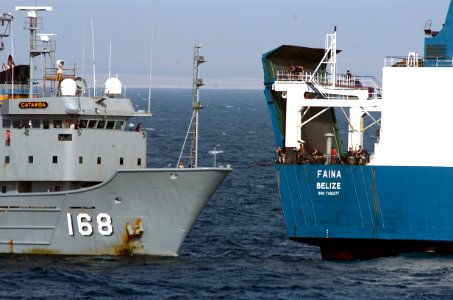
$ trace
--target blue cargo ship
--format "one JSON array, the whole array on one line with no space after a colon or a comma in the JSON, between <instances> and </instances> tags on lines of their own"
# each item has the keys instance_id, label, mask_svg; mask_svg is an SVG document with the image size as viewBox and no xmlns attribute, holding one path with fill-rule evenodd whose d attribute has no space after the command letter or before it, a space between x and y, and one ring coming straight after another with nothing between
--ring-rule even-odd
<instances>
[{"instance_id":1,"label":"blue cargo ship","mask_svg":"<svg viewBox=\"0 0 453 300\"><path fill-rule=\"evenodd\" d=\"M441 30L431 30L431 20L425 24L425 43L423 56L410 49L401 57L385 57L382 82L371 76L355 76L348 71L344 74L337 73L337 62L336 31L325 36L325 49L283 45L263 55L265 94L276 141L278 158L275 168L288 237L294 241L319 246L323 259L364 259L386 256L393 256L406 252L430 252L453 253L453 156L448 151L452 149L453 141L450 136L453 107L452 89L453 71L453 8L451 2L446 20Z\"/></svg>"}]
</instances>

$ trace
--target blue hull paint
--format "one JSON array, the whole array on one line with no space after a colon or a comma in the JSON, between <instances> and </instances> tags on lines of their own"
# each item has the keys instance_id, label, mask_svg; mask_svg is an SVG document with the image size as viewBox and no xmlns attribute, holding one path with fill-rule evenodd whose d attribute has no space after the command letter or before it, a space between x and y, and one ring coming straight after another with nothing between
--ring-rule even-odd
<instances>
[{"instance_id":1,"label":"blue hull paint","mask_svg":"<svg viewBox=\"0 0 453 300\"><path fill-rule=\"evenodd\" d=\"M437 243L453 242L453 168L435 167L358 166L342 165L310 165L275 165L288 236L293 239L322 246L325 241L338 239L359 240L408 241L432 244Z\"/></svg>"}]
</instances>

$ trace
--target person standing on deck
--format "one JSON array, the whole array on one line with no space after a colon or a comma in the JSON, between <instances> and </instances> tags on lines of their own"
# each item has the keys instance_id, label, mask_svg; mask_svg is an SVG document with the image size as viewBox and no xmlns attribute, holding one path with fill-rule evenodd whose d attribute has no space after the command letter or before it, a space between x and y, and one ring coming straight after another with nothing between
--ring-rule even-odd
<instances>
[{"instance_id":1,"label":"person standing on deck","mask_svg":"<svg viewBox=\"0 0 453 300\"><path fill-rule=\"evenodd\" d=\"M332 164L337 164L337 151L335 147L333 146L332 145L331 156L331 160Z\"/></svg>"}]
</instances>

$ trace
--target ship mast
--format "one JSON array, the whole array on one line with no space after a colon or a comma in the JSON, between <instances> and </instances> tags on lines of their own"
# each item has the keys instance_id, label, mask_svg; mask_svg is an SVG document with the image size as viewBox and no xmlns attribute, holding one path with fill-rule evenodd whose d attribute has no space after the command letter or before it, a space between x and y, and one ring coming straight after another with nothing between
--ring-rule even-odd
<instances>
[{"instance_id":1,"label":"ship mast","mask_svg":"<svg viewBox=\"0 0 453 300\"><path fill-rule=\"evenodd\" d=\"M47 53L54 51L54 49L49 49L43 46L43 42L39 43L37 32L41 25L37 16L36 11L52 11L52 7L46 6L17 6L16 9L17 10L27 11L27 16L30 21L25 23L26 29L30 30L29 50L29 63L30 67L29 86L29 98L33 98L34 67L34 57Z\"/></svg>"},{"instance_id":2,"label":"ship mast","mask_svg":"<svg viewBox=\"0 0 453 300\"><path fill-rule=\"evenodd\" d=\"M325 64L327 70L327 66L330 66L330 79L328 80L329 84L335 87L336 85L337 62L336 59L337 52L336 37L336 25L332 34L327 34L325 40L325 53L323 57L313 73L312 74L309 80L309 82L313 83L317 83L316 77L317 73L321 68L321 66Z\"/></svg>"},{"instance_id":3,"label":"ship mast","mask_svg":"<svg viewBox=\"0 0 453 300\"><path fill-rule=\"evenodd\" d=\"M200 50L201 46L198 42L194 47L193 68L192 96L192 109L193 111L190 123L182 149L179 157L177 165L180 165L185 146L189 136L191 133L191 146L189 156L189 167L194 167L195 169L198 165L198 142L199 120L199 112L202 107L202 103L199 99L199 88L204 85L203 80L199 76L199 65L205 62L204 56L200 56Z\"/></svg>"},{"instance_id":4,"label":"ship mast","mask_svg":"<svg viewBox=\"0 0 453 300\"><path fill-rule=\"evenodd\" d=\"M12 22L14 19L11 13L3 13L0 17L0 28L4 29L0 32L0 51L3 51L5 47L4 44L3 38L5 38L9 36L11 32ZM11 84L11 94L13 98L14 92L14 69L12 69ZM11 47L11 51L13 51L13 47Z\"/></svg>"},{"instance_id":5,"label":"ship mast","mask_svg":"<svg viewBox=\"0 0 453 300\"><path fill-rule=\"evenodd\" d=\"M199 119L199 110L203 107L199 99L199 88L204 84L202 79L199 78L199 68L200 64L205 62L204 56L200 56L200 51L201 45L197 43L194 47L193 72L193 84L192 91L193 89L192 98L192 108L195 115L195 119L193 125L193 131L191 151L190 158L190 164L197 168L198 164L198 141Z\"/></svg>"},{"instance_id":6,"label":"ship mast","mask_svg":"<svg viewBox=\"0 0 453 300\"><path fill-rule=\"evenodd\" d=\"M0 33L0 51L4 50L5 47L4 46L3 38L7 37L10 35L11 29L11 22L13 21L13 17L11 13L2 13L4 14L0 15L0 28L2 27L4 28L3 33L1 30Z\"/></svg>"},{"instance_id":7,"label":"ship mast","mask_svg":"<svg viewBox=\"0 0 453 300\"><path fill-rule=\"evenodd\" d=\"M330 50L330 57L327 62L328 65L330 65L331 83L335 88L336 84L337 63L336 58L337 53L336 40L336 25L334 28L334 33L332 34L328 34L326 37L325 46L325 50L327 54Z\"/></svg>"}]
</instances>

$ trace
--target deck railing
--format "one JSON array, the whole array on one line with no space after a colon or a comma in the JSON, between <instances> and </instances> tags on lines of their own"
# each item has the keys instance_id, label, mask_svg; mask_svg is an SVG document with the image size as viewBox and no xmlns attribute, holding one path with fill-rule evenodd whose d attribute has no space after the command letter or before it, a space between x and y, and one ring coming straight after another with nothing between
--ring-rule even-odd
<instances>
[{"instance_id":1,"label":"deck railing","mask_svg":"<svg viewBox=\"0 0 453 300\"><path fill-rule=\"evenodd\" d=\"M370 93L370 98L381 98L382 90L382 83L373 76L353 76L345 74L337 74L336 79L336 84L338 87L353 88L359 88L368 89ZM312 79L312 83L323 86L332 85L331 75L327 73L318 73L312 78L312 73L308 72L300 72L302 73L279 70L276 75L276 81L303 82L310 82L311 77Z\"/></svg>"},{"instance_id":2,"label":"deck railing","mask_svg":"<svg viewBox=\"0 0 453 300\"><path fill-rule=\"evenodd\" d=\"M359 155L355 153L349 157L347 154L343 155L338 155L334 157L330 154L310 155L301 155L297 150L293 150L282 154L276 158L276 164L320 164L325 165L329 164L334 165L334 164L343 165L367 165L373 158L374 154L363 154Z\"/></svg>"},{"instance_id":3,"label":"deck railing","mask_svg":"<svg viewBox=\"0 0 453 300\"><path fill-rule=\"evenodd\" d=\"M384 62L384 66L387 67L453 67L453 57L449 58L438 58L436 57L432 58L428 58L418 57L412 58L409 56L386 56Z\"/></svg>"},{"instance_id":4,"label":"deck railing","mask_svg":"<svg viewBox=\"0 0 453 300\"><path fill-rule=\"evenodd\" d=\"M19 84L15 83L13 86L10 82L5 82L4 84L0 84L0 95L9 95L16 94L14 95L21 94L28 94L29 90L29 88L28 84Z\"/></svg>"}]
</instances>

